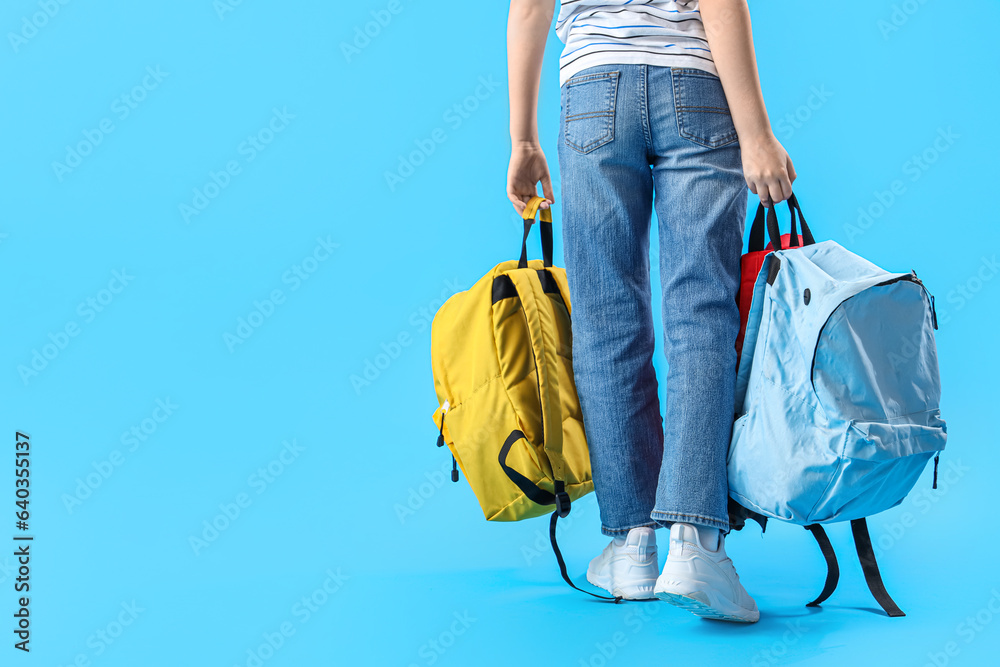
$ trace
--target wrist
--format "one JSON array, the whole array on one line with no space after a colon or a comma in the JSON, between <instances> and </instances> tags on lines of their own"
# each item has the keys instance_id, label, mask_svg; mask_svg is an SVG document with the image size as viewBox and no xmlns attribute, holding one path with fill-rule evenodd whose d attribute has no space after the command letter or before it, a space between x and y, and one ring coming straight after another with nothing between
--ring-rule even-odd
<instances>
[{"instance_id":1,"label":"wrist","mask_svg":"<svg viewBox=\"0 0 1000 667\"><path fill-rule=\"evenodd\" d=\"M769 122L764 124L750 128L744 128L743 132L738 132L739 141L741 146L752 147L765 145L774 140L775 136Z\"/></svg>"},{"instance_id":2,"label":"wrist","mask_svg":"<svg viewBox=\"0 0 1000 667\"><path fill-rule=\"evenodd\" d=\"M531 138L516 138L512 136L511 140L512 148L516 150L536 150L540 149L540 143L537 137Z\"/></svg>"}]
</instances>

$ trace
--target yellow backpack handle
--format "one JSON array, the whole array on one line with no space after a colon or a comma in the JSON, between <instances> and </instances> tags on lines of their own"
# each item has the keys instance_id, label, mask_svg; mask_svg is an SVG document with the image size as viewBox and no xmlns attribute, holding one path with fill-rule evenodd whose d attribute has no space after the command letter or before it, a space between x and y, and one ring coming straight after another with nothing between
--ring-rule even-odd
<instances>
[{"instance_id":1,"label":"yellow backpack handle","mask_svg":"<svg viewBox=\"0 0 1000 667\"><path fill-rule=\"evenodd\" d=\"M552 217L550 209L541 209L539 217L544 267L553 267L553 242ZM522 217L524 221L524 232L521 253L518 268L528 268L528 263L526 242L536 215L539 211L539 205L546 200L542 197L535 196L528 201L522 213Z\"/></svg>"},{"instance_id":2,"label":"yellow backpack handle","mask_svg":"<svg viewBox=\"0 0 1000 667\"><path fill-rule=\"evenodd\" d=\"M528 201L522 213L522 218L526 220L534 220L540 204L546 200L543 197L535 196ZM551 210L547 208L541 210L540 218L542 222L552 222Z\"/></svg>"}]
</instances>

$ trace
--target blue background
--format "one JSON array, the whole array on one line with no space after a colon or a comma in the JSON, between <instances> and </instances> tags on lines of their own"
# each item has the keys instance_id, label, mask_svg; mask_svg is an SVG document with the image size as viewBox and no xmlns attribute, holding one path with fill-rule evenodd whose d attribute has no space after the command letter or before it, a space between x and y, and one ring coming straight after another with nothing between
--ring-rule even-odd
<instances>
[{"instance_id":1,"label":"blue background","mask_svg":"<svg viewBox=\"0 0 1000 667\"><path fill-rule=\"evenodd\" d=\"M1000 646L1000 585L992 507L998 458L993 416L1000 281L992 264L1000 239L994 212L997 3L967 2L959 13L932 3L875 1L846 12L792 0L751 3L761 80L772 123L798 169L796 191L817 238L832 238L890 271L916 270L937 298L941 327L937 334L950 439L938 491L931 492L929 471L904 504L871 520L888 588L909 616L896 620L874 613L844 524L830 530L843 558L841 588L820 612L803 607L823 583L822 557L803 529L781 525L734 534L726 545L763 614L756 626L714 625L662 604L610 605L589 601L560 582L541 519L506 525L487 524L467 484L445 482L450 461L434 444L429 319L443 300L519 250L519 224L503 192L509 151L505 53L506 3L442 4L386 1L271 3L248 0L220 12L211 0L167 3L7 1L0 12L3 143L0 237L3 343L0 367L3 534L14 535L14 430L30 433L32 448L32 652L13 650L14 547L0 548L0 665L481 665L533 661L562 665L632 664L640 659L717 664L987 664ZM560 534L573 577L581 581L588 561L605 544L593 495L578 503ZM540 102L540 132L555 180L558 221L558 40L550 34ZM419 149L418 165L398 170Z\"/></svg>"}]
</instances>

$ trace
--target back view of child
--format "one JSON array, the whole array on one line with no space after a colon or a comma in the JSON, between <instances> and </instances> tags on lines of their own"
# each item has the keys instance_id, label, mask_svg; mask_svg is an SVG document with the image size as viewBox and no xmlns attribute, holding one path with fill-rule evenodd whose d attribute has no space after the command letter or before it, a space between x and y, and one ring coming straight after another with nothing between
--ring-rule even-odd
<instances>
[{"instance_id":1,"label":"back view of child","mask_svg":"<svg viewBox=\"0 0 1000 667\"><path fill-rule=\"evenodd\" d=\"M748 188L768 205L788 199L795 176L793 164L771 130L760 89L746 0L563 0L555 28L565 47L560 59L561 110L558 149L565 263L572 302L573 368L587 436L603 534L614 538L588 568L588 581L629 600L658 597L707 618L754 623L760 614L725 553L724 538L729 531L726 461L732 426L739 312L736 302ZM506 192L519 214L540 183L547 206L554 200L546 159L538 144L537 101L543 51L555 12L555 0L512 0L507 24L512 151ZM658 221L664 344L668 364L665 417L661 417L652 357L654 350L649 257L651 213L655 209ZM654 528L669 526L669 551L660 571Z\"/></svg>"}]
</instances>

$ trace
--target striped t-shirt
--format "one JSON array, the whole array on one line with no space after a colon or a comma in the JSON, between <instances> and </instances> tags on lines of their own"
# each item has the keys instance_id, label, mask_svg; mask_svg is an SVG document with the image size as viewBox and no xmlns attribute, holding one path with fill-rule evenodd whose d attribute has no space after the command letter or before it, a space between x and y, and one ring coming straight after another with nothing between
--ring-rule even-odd
<instances>
[{"instance_id":1,"label":"striped t-shirt","mask_svg":"<svg viewBox=\"0 0 1000 667\"><path fill-rule=\"evenodd\" d=\"M588 67L607 64L645 64L672 67L688 67L704 70L717 75L701 19L698 0L618 0L562 0L556 27L557 34L565 45L560 60L560 86L576 73Z\"/></svg>"}]
</instances>

